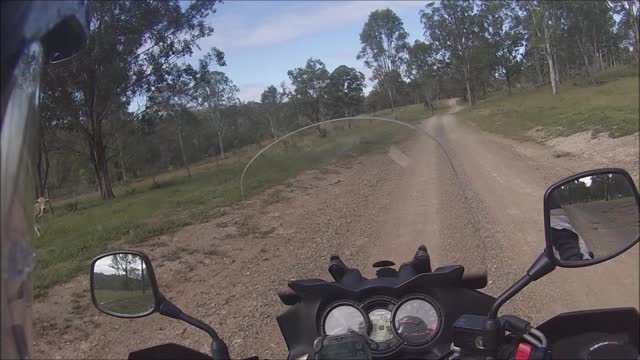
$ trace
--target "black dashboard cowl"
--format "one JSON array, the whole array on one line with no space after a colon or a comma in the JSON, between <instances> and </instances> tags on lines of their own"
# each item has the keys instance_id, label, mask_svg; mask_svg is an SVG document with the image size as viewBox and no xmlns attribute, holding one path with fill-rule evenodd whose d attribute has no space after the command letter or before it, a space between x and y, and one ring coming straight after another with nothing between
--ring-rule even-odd
<instances>
[{"instance_id":1,"label":"black dashboard cowl","mask_svg":"<svg viewBox=\"0 0 640 360\"><path fill-rule=\"evenodd\" d=\"M406 263L400 265L397 271L393 269L387 270L382 277L390 277L390 270L394 270L396 278L401 282L411 279L418 274L431 272L430 257L425 246L421 245L416 252L412 260ZM358 269L347 267L339 256L335 255L330 257L330 265L328 270L336 282L347 287L357 286L362 282L366 280L362 275ZM393 262L388 261L382 261L373 265L383 266L387 267Z\"/></svg>"},{"instance_id":2,"label":"black dashboard cowl","mask_svg":"<svg viewBox=\"0 0 640 360\"><path fill-rule=\"evenodd\" d=\"M302 300L289 308L276 318L289 350L289 359L294 359L308 354L308 359L313 359L313 343L321 334L319 330L321 320L318 316L328 304L347 300L359 302L368 298L384 296L399 299L409 294L430 294L438 298L446 309L445 319L448 327L457 317L462 308L465 313L485 314L495 299L470 288L463 278L464 267L457 265L440 267L431 272L430 260L425 248L420 248L412 261L401 265L398 270L387 268L395 272L395 276L380 276L370 279L365 278L357 269L349 268L336 256L332 257L329 271L336 282L331 282L320 279L311 279L290 281L287 286ZM442 337L452 337L446 330Z\"/></svg>"},{"instance_id":3,"label":"black dashboard cowl","mask_svg":"<svg viewBox=\"0 0 640 360\"><path fill-rule=\"evenodd\" d=\"M397 277L397 270L394 269L389 267L380 267L376 272L376 276L379 277Z\"/></svg>"},{"instance_id":4,"label":"black dashboard cowl","mask_svg":"<svg viewBox=\"0 0 640 360\"><path fill-rule=\"evenodd\" d=\"M461 265L441 267L430 273L415 274L410 278L406 279L407 272L398 271L398 277L380 277L372 279L367 279L361 276L359 271L350 269L348 271L358 271L351 273L347 272L340 282L329 282L319 279L311 279L291 281L287 285L303 299L319 297L324 298L344 298L365 297L384 288L387 293L405 293L413 291L420 291L429 288L445 288L452 287L456 288L463 287L464 283L463 279L464 269Z\"/></svg>"}]
</instances>

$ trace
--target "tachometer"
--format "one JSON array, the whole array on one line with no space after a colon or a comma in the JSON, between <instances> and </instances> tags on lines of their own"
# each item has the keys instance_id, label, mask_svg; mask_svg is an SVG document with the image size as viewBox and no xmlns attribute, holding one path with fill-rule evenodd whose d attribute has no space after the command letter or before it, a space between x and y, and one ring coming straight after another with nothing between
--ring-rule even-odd
<instances>
[{"instance_id":1,"label":"tachometer","mask_svg":"<svg viewBox=\"0 0 640 360\"><path fill-rule=\"evenodd\" d=\"M327 335L340 335L354 332L366 335L367 333L367 325L363 313L358 309L350 305L341 305L332 309L326 316L324 322L324 333Z\"/></svg>"},{"instance_id":2,"label":"tachometer","mask_svg":"<svg viewBox=\"0 0 640 360\"><path fill-rule=\"evenodd\" d=\"M393 338L393 333L391 327L391 318L392 312L386 309L375 309L368 314L371 325L371 330L369 333L369 337L372 341L380 343L388 341Z\"/></svg>"},{"instance_id":3,"label":"tachometer","mask_svg":"<svg viewBox=\"0 0 640 360\"><path fill-rule=\"evenodd\" d=\"M430 340L437 334L441 320L438 311L433 304L423 299L411 299L402 303L395 312L393 321L395 330L399 337L407 343L416 345L424 343Z\"/></svg>"}]
</instances>

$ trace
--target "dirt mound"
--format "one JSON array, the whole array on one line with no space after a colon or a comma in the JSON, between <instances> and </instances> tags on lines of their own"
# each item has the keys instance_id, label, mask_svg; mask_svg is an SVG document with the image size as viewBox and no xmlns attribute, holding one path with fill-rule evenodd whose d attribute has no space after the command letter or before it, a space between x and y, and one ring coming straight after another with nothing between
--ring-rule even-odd
<instances>
[{"instance_id":1,"label":"dirt mound","mask_svg":"<svg viewBox=\"0 0 640 360\"><path fill-rule=\"evenodd\" d=\"M639 133L617 138L612 138L606 133L602 133L594 137L589 130L566 137L559 137L546 141L546 144L552 147L559 152L574 154L593 162L596 166L614 166L611 164L617 164L629 171L637 183L639 178L640 146L639 137Z\"/></svg>"}]
</instances>

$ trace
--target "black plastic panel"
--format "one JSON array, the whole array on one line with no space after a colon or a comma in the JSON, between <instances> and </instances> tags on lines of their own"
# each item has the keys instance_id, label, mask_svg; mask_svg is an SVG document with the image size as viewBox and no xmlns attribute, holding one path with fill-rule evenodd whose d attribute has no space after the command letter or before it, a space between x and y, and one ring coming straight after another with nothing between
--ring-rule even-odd
<instances>
[{"instance_id":1,"label":"black plastic panel","mask_svg":"<svg viewBox=\"0 0 640 360\"><path fill-rule=\"evenodd\" d=\"M630 346L635 349L636 357L639 346L639 339L640 317L637 309L631 308L612 308L572 312L561 314L550 319L536 328L546 335L553 358L586 358L590 348L597 344L607 342L613 342Z\"/></svg>"},{"instance_id":2,"label":"black plastic panel","mask_svg":"<svg viewBox=\"0 0 640 360\"><path fill-rule=\"evenodd\" d=\"M414 270L415 264L408 263L401 266L396 277L365 279L356 269L336 270L340 282L329 282L318 279L291 281L288 286L303 300L279 316L277 320L289 350L289 360L308 354L308 359L313 359L313 341L322 335L320 331L321 314L335 302L346 300L362 303L371 298L383 296L400 299L411 294L424 294L436 301L442 310L444 322L441 326L442 331L437 337L423 346L401 347L394 353L394 357L431 353L435 356L443 355L448 350L453 335L452 330L453 321L463 314L486 315L495 300L493 297L471 289L464 288L465 284L462 279L464 268L460 266L450 266L439 268L433 272L416 274Z\"/></svg>"}]
</instances>

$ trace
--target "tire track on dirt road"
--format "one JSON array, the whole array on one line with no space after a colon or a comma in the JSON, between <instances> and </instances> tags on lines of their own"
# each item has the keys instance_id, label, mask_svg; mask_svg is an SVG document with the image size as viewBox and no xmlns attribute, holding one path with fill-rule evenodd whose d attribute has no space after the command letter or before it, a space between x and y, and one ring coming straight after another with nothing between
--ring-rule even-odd
<instances>
[{"instance_id":1,"label":"tire track on dirt road","mask_svg":"<svg viewBox=\"0 0 640 360\"><path fill-rule=\"evenodd\" d=\"M394 175L394 183L390 191L390 204L379 217L382 221L377 227L381 242L375 245L371 252L371 261L388 259L400 264L411 260L419 245L426 245L430 255L433 269L446 265L458 264L465 266L465 274L479 272L485 270L484 243L476 240L481 221L475 216L481 211L470 211L475 206L468 199L458 178L443 149L431 137L417 131L411 141L403 147L404 155L408 160L404 168ZM420 125L422 129L432 134L431 121L427 121Z\"/></svg>"}]
</instances>

